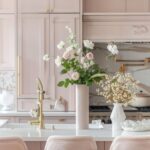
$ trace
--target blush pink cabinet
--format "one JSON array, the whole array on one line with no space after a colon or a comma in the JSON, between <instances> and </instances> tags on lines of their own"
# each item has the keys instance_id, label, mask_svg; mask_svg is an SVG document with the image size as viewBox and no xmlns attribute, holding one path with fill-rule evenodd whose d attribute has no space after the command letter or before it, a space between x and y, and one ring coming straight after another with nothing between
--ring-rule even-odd
<instances>
[{"instance_id":1,"label":"blush pink cabinet","mask_svg":"<svg viewBox=\"0 0 150 150\"><path fill-rule=\"evenodd\" d=\"M71 27L73 31L76 35L79 42L79 34L80 30L79 25L80 25L79 20L79 15L77 14L22 14L19 16L18 45L18 111L29 111L30 109L35 107L37 95L36 90L36 77L40 77L44 84L44 88L46 92L46 98L51 98L54 100L62 96L68 101L68 107L70 111L73 111L75 106L75 95L73 86L66 89L57 87L57 84L59 80L63 79L62 74L61 76L59 68L56 68L54 61L57 55L61 55L63 51L57 50L57 45L60 41L65 39L68 35L68 31L64 28L67 26ZM50 100L46 100L44 103L44 110L49 112L50 108ZM50 62L43 62L43 54L50 54Z\"/></svg>"},{"instance_id":2,"label":"blush pink cabinet","mask_svg":"<svg viewBox=\"0 0 150 150\"><path fill-rule=\"evenodd\" d=\"M108 15L102 14L104 15L98 15L84 16L84 20L83 25L84 39L89 39L95 41L119 41L149 41L150 39L150 16L148 15L145 16L141 15Z\"/></svg>"},{"instance_id":3,"label":"blush pink cabinet","mask_svg":"<svg viewBox=\"0 0 150 150\"><path fill-rule=\"evenodd\" d=\"M149 12L150 10L150 0L83 0L84 8L84 12L97 12L110 13L129 12Z\"/></svg>"},{"instance_id":4,"label":"blush pink cabinet","mask_svg":"<svg viewBox=\"0 0 150 150\"><path fill-rule=\"evenodd\" d=\"M37 97L36 86L36 78L38 77L43 81L45 90L47 95L48 95L49 89L49 85L50 85L48 77L49 77L49 67L48 63L45 63L42 58L45 53L49 53L49 24L49 15L47 14L23 14L19 16L18 31L18 98L35 98Z\"/></svg>"},{"instance_id":5,"label":"blush pink cabinet","mask_svg":"<svg viewBox=\"0 0 150 150\"><path fill-rule=\"evenodd\" d=\"M68 102L69 109L70 111L74 110L75 104L74 105L75 99L75 90L74 86L71 86L67 88L62 88L57 86L57 83L61 80L65 78L67 76L62 76L60 73L60 69L56 67L55 63L54 65L54 59L59 55L60 57L63 53L63 50L59 50L57 49L57 45L61 40L65 40L69 33L68 32L65 28L67 26L69 26L73 31L76 35L77 40L79 41L80 33L80 31L79 24L80 26L79 19L80 21L79 16L78 14L54 14L50 15L50 33L51 31L50 38L50 53L53 57L53 61L51 61L51 72L50 76L51 82L51 87L50 91L54 92L53 93L53 97L55 98L59 98L61 96L65 98Z\"/></svg>"},{"instance_id":6,"label":"blush pink cabinet","mask_svg":"<svg viewBox=\"0 0 150 150\"><path fill-rule=\"evenodd\" d=\"M79 13L80 9L80 0L50 0L50 4L51 10L54 14L56 12L59 13Z\"/></svg>"},{"instance_id":7,"label":"blush pink cabinet","mask_svg":"<svg viewBox=\"0 0 150 150\"><path fill-rule=\"evenodd\" d=\"M53 13L51 12L56 13L74 13L78 12L79 13L80 4L80 0L18 0L18 7L20 12L25 13Z\"/></svg>"},{"instance_id":8,"label":"blush pink cabinet","mask_svg":"<svg viewBox=\"0 0 150 150\"><path fill-rule=\"evenodd\" d=\"M15 42L16 44L16 16L12 14L0 14L0 70L15 70L15 61L16 47Z\"/></svg>"},{"instance_id":9,"label":"blush pink cabinet","mask_svg":"<svg viewBox=\"0 0 150 150\"><path fill-rule=\"evenodd\" d=\"M0 0L0 13L15 13L17 9L17 0Z\"/></svg>"},{"instance_id":10,"label":"blush pink cabinet","mask_svg":"<svg viewBox=\"0 0 150 150\"><path fill-rule=\"evenodd\" d=\"M18 6L19 12L26 13L49 13L50 11L50 3L49 5L50 1L48 0L18 0Z\"/></svg>"}]
</instances>

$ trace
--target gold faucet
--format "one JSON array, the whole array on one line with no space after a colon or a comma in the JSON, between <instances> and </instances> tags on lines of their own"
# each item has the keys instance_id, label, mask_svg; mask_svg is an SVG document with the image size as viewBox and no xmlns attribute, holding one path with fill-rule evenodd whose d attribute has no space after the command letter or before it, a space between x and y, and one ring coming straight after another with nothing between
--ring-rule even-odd
<instances>
[{"instance_id":1,"label":"gold faucet","mask_svg":"<svg viewBox=\"0 0 150 150\"><path fill-rule=\"evenodd\" d=\"M37 120L34 120L29 123L32 125L39 125L40 130L41 129L44 129L45 127L44 120L43 107L43 103L45 91L43 89L43 85L40 79L38 77L37 82L37 86L38 100L37 116Z\"/></svg>"}]
</instances>

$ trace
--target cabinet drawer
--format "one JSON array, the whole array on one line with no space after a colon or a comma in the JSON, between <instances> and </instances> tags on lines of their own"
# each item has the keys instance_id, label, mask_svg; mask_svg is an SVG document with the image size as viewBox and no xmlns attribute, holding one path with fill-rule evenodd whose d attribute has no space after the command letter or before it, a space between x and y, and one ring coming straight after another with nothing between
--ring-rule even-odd
<instances>
[{"instance_id":1,"label":"cabinet drawer","mask_svg":"<svg viewBox=\"0 0 150 150\"><path fill-rule=\"evenodd\" d=\"M142 18L140 22L140 16L138 20L134 20L134 18L129 16L118 16L110 18L111 17L104 16L107 18L103 19L105 18L98 16L93 18L91 17L90 19L86 18L86 19L84 22L84 39L87 39L95 41L116 41L114 40L121 41L137 41L150 40L150 22L148 21L149 19L150 21L150 17ZM148 19L147 21L146 18Z\"/></svg>"},{"instance_id":2,"label":"cabinet drawer","mask_svg":"<svg viewBox=\"0 0 150 150\"><path fill-rule=\"evenodd\" d=\"M80 0L50 0L50 6L51 12L64 13L71 13L69 12L75 13L80 11Z\"/></svg>"},{"instance_id":3,"label":"cabinet drawer","mask_svg":"<svg viewBox=\"0 0 150 150\"><path fill-rule=\"evenodd\" d=\"M18 102L18 111L22 112L27 111L29 111L35 108L37 108L37 100L35 99L29 100L31 99L19 99ZM49 100L44 100L43 103L43 110L46 111L50 111L50 107L51 101Z\"/></svg>"}]
</instances>

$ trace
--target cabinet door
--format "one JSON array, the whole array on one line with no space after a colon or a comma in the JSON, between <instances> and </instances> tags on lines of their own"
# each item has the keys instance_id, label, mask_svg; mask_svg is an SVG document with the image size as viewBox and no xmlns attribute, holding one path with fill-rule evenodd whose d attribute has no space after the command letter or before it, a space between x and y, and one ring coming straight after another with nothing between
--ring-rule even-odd
<instances>
[{"instance_id":1,"label":"cabinet door","mask_svg":"<svg viewBox=\"0 0 150 150\"><path fill-rule=\"evenodd\" d=\"M56 12L61 13L59 12L64 13L75 12L79 12L80 8L80 0L50 0L50 8L52 12Z\"/></svg>"},{"instance_id":2,"label":"cabinet door","mask_svg":"<svg viewBox=\"0 0 150 150\"><path fill-rule=\"evenodd\" d=\"M148 12L149 10L149 5L150 1L148 0L127 0L127 12Z\"/></svg>"},{"instance_id":3,"label":"cabinet door","mask_svg":"<svg viewBox=\"0 0 150 150\"><path fill-rule=\"evenodd\" d=\"M126 2L125 0L83 0L84 2L84 12L106 12L104 13L113 12L125 12L125 8Z\"/></svg>"},{"instance_id":4,"label":"cabinet door","mask_svg":"<svg viewBox=\"0 0 150 150\"><path fill-rule=\"evenodd\" d=\"M16 0L0 0L0 13L15 13L16 12L16 8L18 7L16 7L17 3Z\"/></svg>"},{"instance_id":5,"label":"cabinet door","mask_svg":"<svg viewBox=\"0 0 150 150\"><path fill-rule=\"evenodd\" d=\"M45 91L48 95L49 87L49 79L48 81L49 75L49 64L43 61L43 55L46 53L50 54L49 53L49 15L43 14L24 14L20 16L19 17L19 29L18 34L19 32L18 39L18 46L19 50L18 53L18 97L21 98L35 98L37 97L36 88L36 78L39 77L43 82Z\"/></svg>"},{"instance_id":6,"label":"cabinet door","mask_svg":"<svg viewBox=\"0 0 150 150\"><path fill-rule=\"evenodd\" d=\"M50 11L49 8L50 4L48 3L51 1L47 0L18 0L18 6L19 12L26 13L48 13Z\"/></svg>"},{"instance_id":7,"label":"cabinet door","mask_svg":"<svg viewBox=\"0 0 150 150\"><path fill-rule=\"evenodd\" d=\"M0 70L15 70L15 51L16 49L15 45L16 41L15 41L16 39L15 32L16 26L15 28L16 23L16 19L15 15L0 15Z\"/></svg>"},{"instance_id":8,"label":"cabinet door","mask_svg":"<svg viewBox=\"0 0 150 150\"><path fill-rule=\"evenodd\" d=\"M63 50L61 51L57 49L57 45L61 40L65 40L68 35L68 31L64 28L67 26L69 26L73 31L76 35L78 42L79 40L79 15L69 14L52 14L50 18L50 29L51 33L50 38L50 52L53 57L54 60L58 55L61 56L63 52ZM75 104L74 105L75 90L73 86L71 86L65 89L66 88L61 88L57 86L57 83L61 80L63 80L65 76L60 75L60 69L55 66L54 62L51 62L51 83L51 90L53 93L53 97L58 98L61 96L63 96L68 102L69 110L74 110Z\"/></svg>"}]
</instances>

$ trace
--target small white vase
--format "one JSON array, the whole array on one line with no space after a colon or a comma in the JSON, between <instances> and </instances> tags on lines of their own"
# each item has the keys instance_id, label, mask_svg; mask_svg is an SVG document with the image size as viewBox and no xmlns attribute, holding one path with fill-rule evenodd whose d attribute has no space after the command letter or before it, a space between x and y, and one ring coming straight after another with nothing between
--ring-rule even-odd
<instances>
[{"instance_id":1,"label":"small white vase","mask_svg":"<svg viewBox=\"0 0 150 150\"><path fill-rule=\"evenodd\" d=\"M110 117L112 122L112 128L113 132L115 130L121 130L122 128L122 124L125 120L126 119L126 115L125 114L121 103L114 103L114 108L113 109Z\"/></svg>"},{"instance_id":2,"label":"small white vase","mask_svg":"<svg viewBox=\"0 0 150 150\"><path fill-rule=\"evenodd\" d=\"M89 87L85 85L76 85L76 129L88 129L89 127Z\"/></svg>"}]
</instances>

